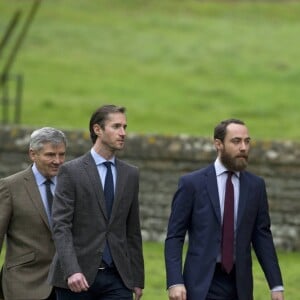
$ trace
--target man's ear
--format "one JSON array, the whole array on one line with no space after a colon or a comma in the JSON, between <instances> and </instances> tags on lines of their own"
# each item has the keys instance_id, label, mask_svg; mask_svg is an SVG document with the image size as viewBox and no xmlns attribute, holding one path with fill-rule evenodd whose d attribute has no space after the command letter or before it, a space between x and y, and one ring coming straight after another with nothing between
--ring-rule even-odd
<instances>
[{"instance_id":1,"label":"man's ear","mask_svg":"<svg viewBox=\"0 0 300 300\"><path fill-rule=\"evenodd\" d=\"M35 161L36 151L32 150L34 149L29 149L29 155L30 159L34 162Z\"/></svg>"},{"instance_id":2,"label":"man's ear","mask_svg":"<svg viewBox=\"0 0 300 300\"><path fill-rule=\"evenodd\" d=\"M215 147L218 152L221 148L223 144L221 140L219 139L215 139L214 142Z\"/></svg>"},{"instance_id":3,"label":"man's ear","mask_svg":"<svg viewBox=\"0 0 300 300\"><path fill-rule=\"evenodd\" d=\"M98 136L100 136L101 135L103 130L102 129L100 125L98 124L94 124L93 127L94 133Z\"/></svg>"}]
</instances>

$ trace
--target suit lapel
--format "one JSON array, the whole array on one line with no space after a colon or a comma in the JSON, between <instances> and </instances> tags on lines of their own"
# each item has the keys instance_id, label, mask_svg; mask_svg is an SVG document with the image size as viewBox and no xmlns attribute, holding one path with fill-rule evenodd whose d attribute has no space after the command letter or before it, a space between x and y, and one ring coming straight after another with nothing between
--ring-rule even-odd
<instances>
[{"instance_id":1,"label":"suit lapel","mask_svg":"<svg viewBox=\"0 0 300 300\"><path fill-rule=\"evenodd\" d=\"M106 219L108 219L108 218L105 205L104 194L103 189L99 175L97 167L93 158L90 153L89 151L83 158L83 165L88 178L87 178L88 183L87 184L92 186L92 190L93 189L95 193L95 197L97 200L99 204L100 208ZM84 180L84 178L81 179Z\"/></svg>"},{"instance_id":2,"label":"suit lapel","mask_svg":"<svg viewBox=\"0 0 300 300\"><path fill-rule=\"evenodd\" d=\"M24 185L29 198L32 202L34 206L35 206L41 217L50 230L50 226L47 214L46 213L41 197L40 192L37 186L35 178L31 169L31 167L29 167L27 172L25 173L24 178Z\"/></svg>"},{"instance_id":3,"label":"suit lapel","mask_svg":"<svg viewBox=\"0 0 300 300\"><path fill-rule=\"evenodd\" d=\"M216 176L215 171L213 166L208 168L207 175L207 184L206 184L212 205L214 209L214 211L219 222L221 225L221 219L220 206ZM247 198L249 194L249 185L247 181L245 172L241 172L240 175L240 187L239 202L238 206L237 223L237 228L238 228L240 224L245 210Z\"/></svg>"},{"instance_id":4,"label":"suit lapel","mask_svg":"<svg viewBox=\"0 0 300 300\"><path fill-rule=\"evenodd\" d=\"M248 195L249 195L249 185L244 172L241 172L240 175L240 190L238 206L237 223L237 228L238 228L241 222L244 212Z\"/></svg>"},{"instance_id":5,"label":"suit lapel","mask_svg":"<svg viewBox=\"0 0 300 300\"><path fill-rule=\"evenodd\" d=\"M120 202L122 194L126 184L127 177L126 173L127 173L126 169L120 160L116 159L115 164L116 162L116 175L117 173L115 192L115 196L113 205L112 210L111 217L110 219L112 220L116 214L117 208Z\"/></svg>"},{"instance_id":6,"label":"suit lapel","mask_svg":"<svg viewBox=\"0 0 300 300\"><path fill-rule=\"evenodd\" d=\"M207 180L206 184L209 196L217 219L220 224L221 224L221 216L220 203L219 199L217 182L215 169L213 164L209 168L208 166L207 175Z\"/></svg>"}]
</instances>

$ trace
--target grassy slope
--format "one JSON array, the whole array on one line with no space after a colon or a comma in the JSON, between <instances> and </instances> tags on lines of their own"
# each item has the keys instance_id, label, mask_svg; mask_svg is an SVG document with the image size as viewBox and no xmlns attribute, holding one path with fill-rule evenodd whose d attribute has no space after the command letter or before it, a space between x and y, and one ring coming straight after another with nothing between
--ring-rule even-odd
<instances>
[{"instance_id":1,"label":"grassy slope","mask_svg":"<svg viewBox=\"0 0 300 300\"><path fill-rule=\"evenodd\" d=\"M128 106L129 130L144 133L151 132L167 134L186 133L196 135L210 136L213 126L221 119L231 117L243 118L250 127L254 138L298 139L300 135L296 125L299 118L299 90L298 83L300 75L299 43L300 25L300 3L249 3L245 1L237 3L216 3L188 0L183 2L178 0L150 1L116 0L112 1L54 0L43 1L13 69L15 73L22 72L25 76L25 89L22 122L31 125L51 125L63 127L87 128L87 123L92 109L104 103L112 102ZM0 31L3 32L13 11L19 7L28 12L30 1L0 1ZM1 68L8 53L4 52Z\"/></svg>"},{"instance_id":2,"label":"grassy slope","mask_svg":"<svg viewBox=\"0 0 300 300\"><path fill-rule=\"evenodd\" d=\"M167 299L167 293L165 289L165 273L163 257L163 245L158 243L150 243L148 242L144 244L146 275L146 288L145 288L143 300L160 300ZM285 286L285 299L298 299L298 294L297 285L300 274L299 267L297 263L300 259L300 253L285 253L279 252L279 259ZM270 293L264 276L256 259L255 254L253 258L254 286L254 300L263 300L270 299Z\"/></svg>"},{"instance_id":3,"label":"grassy slope","mask_svg":"<svg viewBox=\"0 0 300 300\"><path fill-rule=\"evenodd\" d=\"M163 244L150 242L145 242L144 245L145 267L146 275L146 286L144 292L143 300L162 300L167 299L167 293L165 287L165 273L163 251ZM300 275L299 266L297 263L300 259L300 252L290 253L285 253L279 252L279 259L285 286L285 299L291 299L293 300L298 299L298 280ZM264 300L269 299L269 291L264 276L254 255L253 273L254 271L254 300ZM2 263L4 252L2 251L0 258L0 267Z\"/></svg>"},{"instance_id":4,"label":"grassy slope","mask_svg":"<svg viewBox=\"0 0 300 300\"><path fill-rule=\"evenodd\" d=\"M25 88L23 108L23 123L30 125L87 128L88 119L92 110L103 103L114 102L128 107L129 131L170 134L185 133L208 136L217 121L232 116L242 118L249 124L253 136L257 138L298 139L299 108L300 104L298 83L300 75L299 43L300 25L300 3L248 3L244 1L239 3L216 3L186 0L141 1L123 0L89 1L81 0L52 0L43 2L13 67L13 72L25 74ZM144 300L167 299L164 287L164 269L161 245L147 243L145 247L147 282ZM299 254L280 254L286 286L286 299L296 299L296 279L300 277L295 261L299 261ZM0 31L2 35L13 11L22 7L24 15L32 2L17 0L5 0L0 2ZM255 300L266 300L269 296L264 279L256 263L254 267L255 273L256 293ZM8 54L8 47L0 59L0 71Z\"/></svg>"}]
</instances>

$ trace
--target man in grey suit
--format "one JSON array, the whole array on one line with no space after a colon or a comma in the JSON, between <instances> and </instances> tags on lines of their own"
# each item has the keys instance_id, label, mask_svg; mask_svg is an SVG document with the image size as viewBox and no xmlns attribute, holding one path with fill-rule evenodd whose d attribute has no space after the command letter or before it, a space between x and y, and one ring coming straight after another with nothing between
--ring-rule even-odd
<instances>
[{"instance_id":1,"label":"man in grey suit","mask_svg":"<svg viewBox=\"0 0 300 300\"><path fill-rule=\"evenodd\" d=\"M253 248L266 277L270 290L270 299L275 300L284 300L282 277L272 237L265 184L263 179L246 170L250 145L250 137L246 126L243 121L235 119L221 121L215 128L214 135L214 144L218 155L215 162L204 168L185 175L180 178L178 189L174 196L165 245L165 257L168 292L170 300L253 300L253 283L251 249ZM188 247L183 270L182 267L182 253L185 236L188 231Z\"/></svg>"},{"instance_id":2,"label":"man in grey suit","mask_svg":"<svg viewBox=\"0 0 300 300\"><path fill-rule=\"evenodd\" d=\"M136 299L140 299L144 285L144 266L142 250L142 241L140 228L138 195L139 191L139 173L137 168L116 158L115 153L123 148L125 139L127 126L125 108L112 105L105 105L96 110L91 116L89 128L91 139L93 143L92 149L86 154L63 165L58 174L58 181L53 208L53 235L56 248L56 252L49 273L49 281L55 288L58 300L74 300L81 299L88 300L133 299L133 293Z\"/></svg>"},{"instance_id":3,"label":"man in grey suit","mask_svg":"<svg viewBox=\"0 0 300 300\"><path fill-rule=\"evenodd\" d=\"M0 250L6 235L6 254L4 264L2 270L2 285L3 293L2 297L6 300L15 300L19 299L26 300L55 299L55 294L52 287L47 282L47 278L50 264L55 252L54 245L51 234L50 207L48 203L45 181L52 182L50 188L53 193L56 182L56 176L59 168L65 160L66 140L64 133L59 130L48 127L44 127L33 132L30 137L29 154L33 164L25 170L0 180Z\"/></svg>"}]
</instances>

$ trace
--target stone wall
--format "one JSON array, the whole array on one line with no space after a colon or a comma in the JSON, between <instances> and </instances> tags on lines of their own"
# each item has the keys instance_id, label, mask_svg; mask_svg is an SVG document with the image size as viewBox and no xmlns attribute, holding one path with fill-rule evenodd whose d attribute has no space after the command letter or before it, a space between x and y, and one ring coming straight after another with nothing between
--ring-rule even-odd
<instances>
[{"instance_id":1,"label":"stone wall","mask_svg":"<svg viewBox=\"0 0 300 300\"><path fill-rule=\"evenodd\" d=\"M140 197L141 219L144 240L164 241L164 240L173 194L177 187L179 177L185 173L205 166L214 161L216 154L211 140L207 138L183 136L139 135L129 134L127 138L126 147L123 151L119 153L119 157L139 167L141 176L140 187ZM265 178L269 199L270 211L272 222L272 228L276 245L279 249L290 250L300 250L300 202L299 198L300 190L300 145L287 141L280 142L272 141L253 141L248 169ZM0 128L0 178L26 168L30 162L27 156L29 137L34 128L14 127L1 127ZM78 131L64 130L69 140L67 159L71 159L80 155L89 150L91 146L88 131Z\"/></svg>"}]
</instances>

